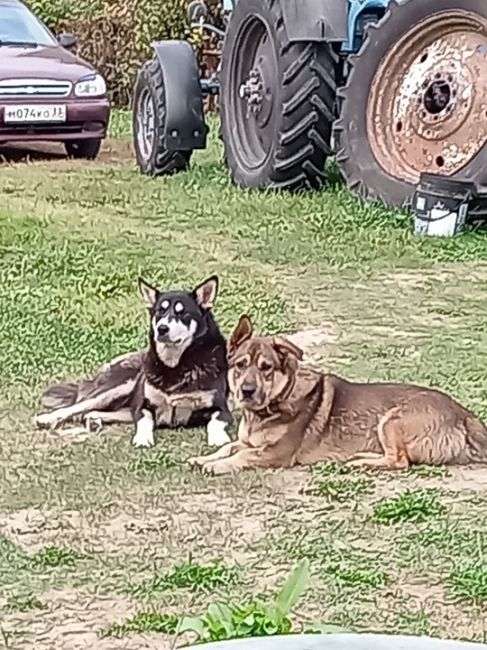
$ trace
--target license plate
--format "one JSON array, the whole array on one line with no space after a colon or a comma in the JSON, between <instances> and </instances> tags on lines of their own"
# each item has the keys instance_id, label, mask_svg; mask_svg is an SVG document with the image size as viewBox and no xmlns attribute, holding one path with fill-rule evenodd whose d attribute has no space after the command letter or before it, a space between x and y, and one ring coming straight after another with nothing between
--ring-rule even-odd
<instances>
[{"instance_id":1,"label":"license plate","mask_svg":"<svg viewBox=\"0 0 487 650\"><path fill-rule=\"evenodd\" d=\"M66 105L34 105L13 105L4 107L4 123L41 123L62 122L66 121Z\"/></svg>"}]
</instances>

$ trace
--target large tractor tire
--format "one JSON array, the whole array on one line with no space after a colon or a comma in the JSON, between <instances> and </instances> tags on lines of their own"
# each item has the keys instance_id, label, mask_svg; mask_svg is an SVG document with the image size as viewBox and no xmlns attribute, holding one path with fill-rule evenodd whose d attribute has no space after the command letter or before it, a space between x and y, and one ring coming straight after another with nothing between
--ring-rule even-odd
<instances>
[{"instance_id":1,"label":"large tractor tire","mask_svg":"<svg viewBox=\"0 0 487 650\"><path fill-rule=\"evenodd\" d=\"M239 0L231 16L223 45L220 94L221 130L226 162L233 180L237 185L250 188L266 188L295 190L319 188L323 182L326 157L331 153L330 143L336 95L335 73L337 57L328 43L306 42L289 42L279 0Z\"/></svg>"},{"instance_id":2,"label":"large tractor tire","mask_svg":"<svg viewBox=\"0 0 487 650\"><path fill-rule=\"evenodd\" d=\"M339 91L340 118L334 125L338 164L351 190L363 198L377 199L395 207L409 203L422 172L434 173L472 181L480 185L487 185L487 0L404 0L400 3L392 0L385 15L378 23L369 25L365 41L358 55L350 57L350 71L346 86Z\"/></svg>"},{"instance_id":3,"label":"large tractor tire","mask_svg":"<svg viewBox=\"0 0 487 650\"><path fill-rule=\"evenodd\" d=\"M137 77L134 88L133 103L133 121L134 147L138 166L143 174L155 176L175 173L186 169L190 162L192 151L168 151L164 146L163 138L165 126L166 108L165 90L163 74L158 59L154 58L143 65Z\"/></svg>"}]
</instances>

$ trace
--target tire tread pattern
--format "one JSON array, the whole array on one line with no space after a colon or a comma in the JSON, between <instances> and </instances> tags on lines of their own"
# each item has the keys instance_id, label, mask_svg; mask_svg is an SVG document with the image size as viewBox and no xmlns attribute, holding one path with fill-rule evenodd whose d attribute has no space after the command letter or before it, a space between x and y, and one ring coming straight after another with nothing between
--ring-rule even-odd
<instances>
[{"instance_id":1,"label":"tire tread pattern","mask_svg":"<svg viewBox=\"0 0 487 650\"><path fill-rule=\"evenodd\" d=\"M168 151L163 144L164 125L166 112L165 107L165 90L162 70L155 56L143 65L138 74L134 91L134 105L133 118L135 135L136 121L135 108L138 96L145 87L149 87L154 103L156 118L156 140L153 151L149 161L143 161L138 151L136 138L134 136L134 146L139 167L144 174L155 176L173 174L186 169L189 165L192 151Z\"/></svg>"},{"instance_id":2,"label":"tire tread pattern","mask_svg":"<svg viewBox=\"0 0 487 650\"><path fill-rule=\"evenodd\" d=\"M282 111L280 126L275 144L271 169L261 173L257 186L263 189L296 190L319 189L325 180L324 170L326 159L332 152L330 144L336 94L335 73L338 58L328 43L289 42L279 0L268 0L266 12L271 15L276 37L276 47L281 68L280 79L275 81L282 86L276 89L276 95L281 91ZM239 147L234 141L235 131L231 115L222 110L222 135L226 162L233 180L237 185L244 185L237 158L232 151L232 146ZM238 93L238 89L222 88L223 103L228 102L229 93ZM230 59L233 54L224 50L223 67L231 65ZM225 69L221 78L225 80Z\"/></svg>"}]
</instances>

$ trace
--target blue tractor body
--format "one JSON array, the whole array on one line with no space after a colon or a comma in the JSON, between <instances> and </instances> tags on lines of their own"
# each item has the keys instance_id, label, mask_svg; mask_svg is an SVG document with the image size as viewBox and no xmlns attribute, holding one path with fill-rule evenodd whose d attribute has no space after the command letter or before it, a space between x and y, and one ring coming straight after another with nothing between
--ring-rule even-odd
<instances>
[{"instance_id":1,"label":"blue tractor body","mask_svg":"<svg viewBox=\"0 0 487 650\"><path fill-rule=\"evenodd\" d=\"M390 0L340 0L336 1L332 4L336 13L337 6L343 15L339 23L347 24L347 32L346 39L342 44L342 51L345 53L354 53L358 51L363 41L363 29L368 22L375 22L383 15ZM223 7L225 11L232 11L238 0L223 0ZM329 4L325 0L322 4L323 19L327 21L326 12ZM300 8L304 4L303 0L297 0L296 4ZM312 1L312 4L318 4Z\"/></svg>"},{"instance_id":2,"label":"blue tractor body","mask_svg":"<svg viewBox=\"0 0 487 650\"><path fill-rule=\"evenodd\" d=\"M365 25L370 22L375 22L382 17L387 7L389 0L348 0L348 15L347 19L348 31L348 37L342 46L342 51L349 53L357 53L362 44Z\"/></svg>"}]
</instances>

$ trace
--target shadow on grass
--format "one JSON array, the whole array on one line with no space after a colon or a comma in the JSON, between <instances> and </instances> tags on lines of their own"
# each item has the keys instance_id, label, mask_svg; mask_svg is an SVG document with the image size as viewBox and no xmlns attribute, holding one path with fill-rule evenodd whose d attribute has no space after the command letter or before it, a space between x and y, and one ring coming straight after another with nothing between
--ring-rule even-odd
<instances>
[{"instance_id":1,"label":"shadow on grass","mask_svg":"<svg viewBox=\"0 0 487 650\"><path fill-rule=\"evenodd\" d=\"M26 163L34 161L42 161L61 160L66 158L66 153L62 145L54 144L25 142L21 144L9 144L0 146L0 164L10 164L22 162Z\"/></svg>"}]
</instances>

